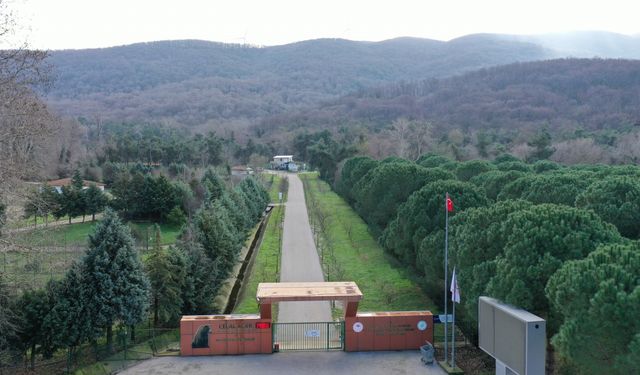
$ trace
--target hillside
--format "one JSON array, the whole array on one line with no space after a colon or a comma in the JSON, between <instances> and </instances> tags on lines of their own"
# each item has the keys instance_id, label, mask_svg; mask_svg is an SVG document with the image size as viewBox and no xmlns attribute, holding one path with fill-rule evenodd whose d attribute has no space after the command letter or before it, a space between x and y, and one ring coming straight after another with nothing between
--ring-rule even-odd
<instances>
[{"instance_id":1,"label":"hillside","mask_svg":"<svg viewBox=\"0 0 640 375\"><path fill-rule=\"evenodd\" d=\"M552 52L529 42L510 40L498 36L476 35L445 42L425 39L401 38L379 42L360 42L336 39L320 39L279 46L259 48L200 41L171 41L147 43L101 49L52 51L50 61L57 79L54 87L47 94L47 100L59 113L72 116L96 116L116 120L171 121L193 125L235 119L253 119L319 103L361 89L402 80L406 81L451 76L483 67L519 61L539 60L553 56Z\"/></svg>"},{"instance_id":2,"label":"hillside","mask_svg":"<svg viewBox=\"0 0 640 375\"><path fill-rule=\"evenodd\" d=\"M399 117L429 121L442 130L456 128L476 130L481 129L495 129L499 132L516 132L547 126L555 133L576 130L623 129L640 125L640 61L633 60L577 59L558 59L539 62L517 63L505 66L492 67L450 78L426 80L415 83L400 83L359 91L313 109L266 119L261 126L271 128L277 125L291 127L321 126L330 127L347 124L362 124L375 130L386 126Z\"/></svg>"}]
</instances>

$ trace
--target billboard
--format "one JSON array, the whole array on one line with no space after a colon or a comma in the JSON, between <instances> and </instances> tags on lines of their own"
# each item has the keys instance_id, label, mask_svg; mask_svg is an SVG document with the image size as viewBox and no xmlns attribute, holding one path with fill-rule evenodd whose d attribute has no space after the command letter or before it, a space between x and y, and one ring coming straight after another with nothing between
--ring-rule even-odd
<instances>
[{"instance_id":1,"label":"billboard","mask_svg":"<svg viewBox=\"0 0 640 375\"><path fill-rule=\"evenodd\" d=\"M544 375L545 371L546 339L546 324L545 320L524 310L508 305L489 297L479 297L478 314L479 347L513 372L522 375Z\"/></svg>"}]
</instances>

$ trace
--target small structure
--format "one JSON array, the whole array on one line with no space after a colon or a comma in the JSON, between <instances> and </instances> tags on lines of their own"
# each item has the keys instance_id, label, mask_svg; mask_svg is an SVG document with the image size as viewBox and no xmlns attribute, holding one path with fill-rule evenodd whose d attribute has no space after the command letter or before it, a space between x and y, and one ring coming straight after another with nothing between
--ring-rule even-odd
<instances>
[{"instance_id":1,"label":"small structure","mask_svg":"<svg viewBox=\"0 0 640 375\"><path fill-rule=\"evenodd\" d=\"M293 163L293 155L278 155L273 157L272 166L274 169L283 170L288 170L288 165L289 163Z\"/></svg>"},{"instance_id":2,"label":"small structure","mask_svg":"<svg viewBox=\"0 0 640 375\"><path fill-rule=\"evenodd\" d=\"M433 315L428 311L410 311L357 313L358 305L364 296L354 282L286 282L282 283L259 283L256 298L259 304L260 315L223 315L183 316L180 325L181 341L181 356L272 353L281 350L343 350L351 352L362 351L417 350L427 342L433 343ZM272 304L291 301L342 301L344 308L344 317L340 320L329 322L306 322L284 323L272 321Z\"/></svg>"},{"instance_id":3,"label":"small structure","mask_svg":"<svg viewBox=\"0 0 640 375\"><path fill-rule=\"evenodd\" d=\"M58 193L62 193L62 186L71 186L72 182L72 178L62 178L64 179L52 180L47 182L47 186L48 185L55 189ZM105 184L97 182L87 180L83 180L83 190L88 188L92 185L94 185L103 192L105 189Z\"/></svg>"},{"instance_id":4,"label":"small structure","mask_svg":"<svg viewBox=\"0 0 640 375\"><path fill-rule=\"evenodd\" d=\"M363 299L363 294L354 282L282 282L280 283L259 283L256 298L260 306L260 315L262 319L271 318L271 304L279 302L294 301L343 301L344 305L344 317L355 316L357 311L359 301Z\"/></svg>"},{"instance_id":5,"label":"small structure","mask_svg":"<svg viewBox=\"0 0 640 375\"><path fill-rule=\"evenodd\" d=\"M496 375L545 375L546 340L546 324L545 320L527 311L507 305L495 299L483 296L478 299L478 321L479 347L496 360Z\"/></svg>"}]
</instances>

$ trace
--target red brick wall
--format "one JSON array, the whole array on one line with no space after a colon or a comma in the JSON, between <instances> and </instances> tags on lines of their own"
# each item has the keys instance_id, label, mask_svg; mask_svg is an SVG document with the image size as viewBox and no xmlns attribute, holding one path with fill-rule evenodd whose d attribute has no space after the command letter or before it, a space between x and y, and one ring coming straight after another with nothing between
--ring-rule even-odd
<instances>
[{"instance_id":1,"label":"red brick wall","mask_svg":"<svg viewBox=\"0 0 640 375\"><path fill-rule=\"evenodd\" d=\"M427 311L418 311L416 312L394 312L360 313L353 317L345 317L345 351L373 351L417 349L427 341L433 343L433 315Z\"/></svg>"},{"instance_id":2,"label":"red brick wall","mask_svg":"<svg viewBox=\"0 0 640 375\"><path fill-rule=\"evenodd\" d=\"M217 319L212 316L204 316L200 317L186 316L181 320L180 329L181 339L180 344L182 356L211 355L248 354L272 353L272 331L270 319L261 319L256 315L247 317L221 316ZM194 336L198 335L199 329L200 333L196 340L202 344L208 341L208 347L202 348L193 348ZM268 328L257 328L258 323L268 324ZM204 325L210 327L201 329ZM204 339L205 335L209 338Z\"/></svg>"}]
</instances>

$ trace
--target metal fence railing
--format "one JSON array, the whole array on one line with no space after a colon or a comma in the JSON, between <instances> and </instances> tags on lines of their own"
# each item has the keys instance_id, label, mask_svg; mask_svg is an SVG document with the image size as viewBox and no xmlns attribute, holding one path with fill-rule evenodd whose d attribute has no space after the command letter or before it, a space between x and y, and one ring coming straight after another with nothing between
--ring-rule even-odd
<instances>
[{"instance_id":1,"label":"metal fence railing","mask_svg":"<svg viewBox=\"0 0 640 375\"><path fill-rule=\"evenodd\" d=\"M308 351L344 350L344 322L340 321L334 322L282 323L274 323L272 327L274 350L285 351L293 350Z\"/></svg>"}]
</instances>

